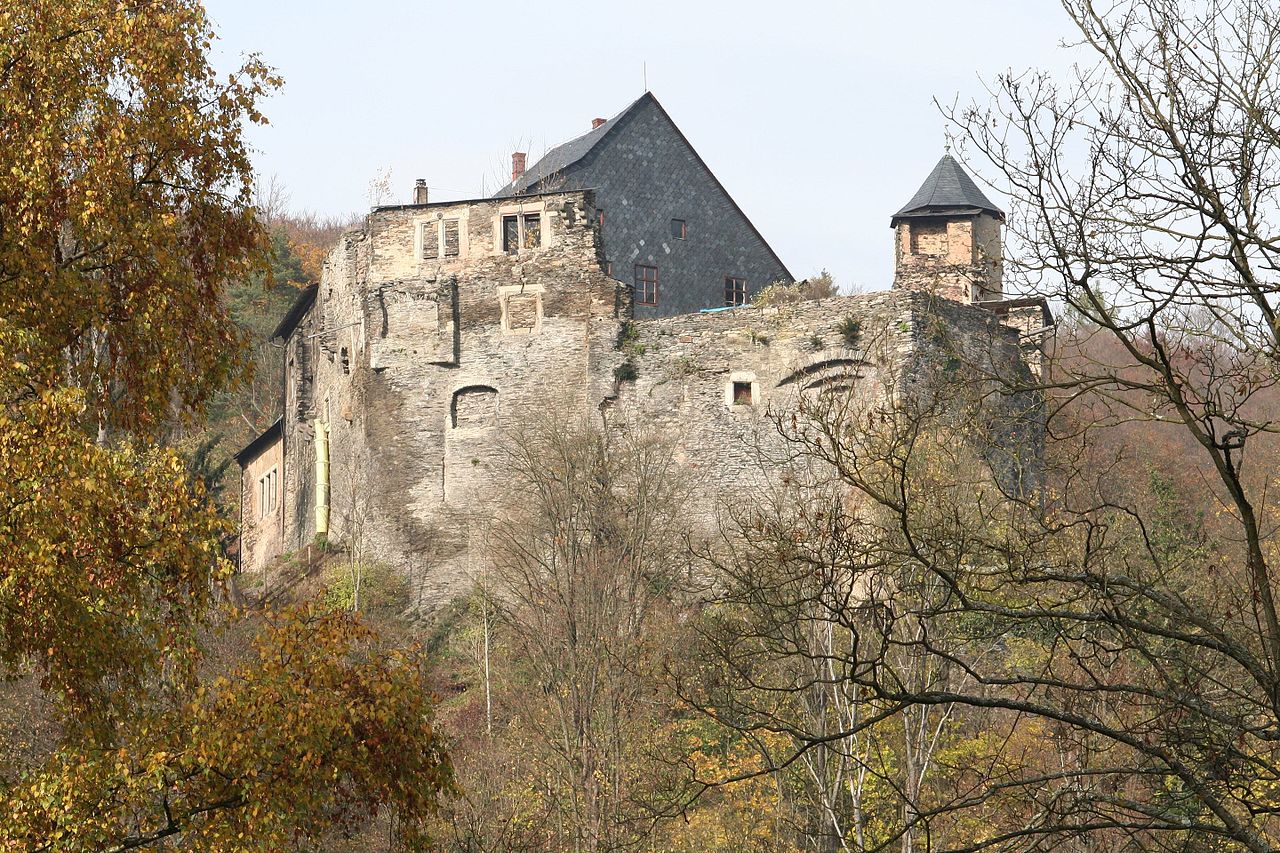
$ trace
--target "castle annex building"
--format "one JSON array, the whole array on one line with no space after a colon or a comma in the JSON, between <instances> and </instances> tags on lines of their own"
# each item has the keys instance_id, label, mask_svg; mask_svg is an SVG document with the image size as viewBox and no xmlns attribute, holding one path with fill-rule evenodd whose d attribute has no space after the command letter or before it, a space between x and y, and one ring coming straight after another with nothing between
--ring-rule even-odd
<instances>
[{"instance_id":1,"label":"castle annex building","mask_svg":"<svg viewBox=\"0 0 1280 853\"><path fill-rule=\"evenodd\" d=\"M691 512L707 528L777 476L759 457L778 436L772 418L810 395L892 394L923 365L943 361L943 348L996 371L1035 372L1048 311L1042 299L1004 300L999 252L1002 215L949 156L944 158L914 198L891 218L898 269L892 290L775 306L753 306L718 289L727 278L745 277L748 289L790 276L650 95L608 122L554 151L493 198L431 203L420 186L412 204L376 208L329 252L319 285L304 292L273 333L286 347L282 417L236 456L243 469L241 569L251 577L277 557L326 536L402 572L414 594L406 606L430 611L470 588L482 557L484 528L504 490L503 448L506 431L550 410L651 425L670 437L700 486ZM657 268L658 305L646 304L648 277L619 276L619 265ZM1031 406L1010 408L1011 436ZM628 168L646 176L652 187L627 182ZM633 154L626 167L608 164L626 150ZM676 218L686 224L685 238L672 237ZM666 156L681 164L666 170L658 161Z\"/></svg>"}]
</instances>

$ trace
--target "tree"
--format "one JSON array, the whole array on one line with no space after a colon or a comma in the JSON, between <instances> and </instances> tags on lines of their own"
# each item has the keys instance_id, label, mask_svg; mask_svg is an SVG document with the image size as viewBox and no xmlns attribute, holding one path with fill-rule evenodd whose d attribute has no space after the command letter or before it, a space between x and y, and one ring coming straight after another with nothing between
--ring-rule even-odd
<instances>
[{"instance_id":1,"label":"tree","mask_svg":"<svg viewBox=\"0 0 1280 853\"><path fill-rule=\"evenodd\" d=\"M889 618L862 631L863 643L839 660L849 678L888 713L952 706L990 732L1009 732L967 767L953 766L954 793L913 802L911 822L942 850L1274 849L1280 841L1280 616L1275 603L1274 499L1270 479L1277 421L1276 227L1280 114L1280 14L1266 2L1122 0L1100 11L1090 0L1064 0L1065 10L1097 64L1064 88L1043 75L1005 76L996 83L994 105L949 111L968 150L988 159L1011 191L1009 269L1017 280L1066 304L1079 321L1062 331L1046 382L1015 379L1011 391L1043 393L1049 411L1043 494L1012 491L978 460L962 456L966 424L919 399L903 399L869 437L821 415L802 424L791 436L812 458L824 461L877 524L849 543L851 552L876 559L851 568L864 589L892 579L879 603ZM944 683L913 683L893 671L896 653L927 658L966 677ZM1197 491L1180 494L1144 473L1147 459L1193 481ZM946 593L932 598L904 594L900 578L915 577ZM823 741L809 735L798 748L811 751ZM1028 749L1026 733L1035 732L1041 748Z\"/></svg>"},{"instance_id":2,"label":"tree","mask_svg":"<svg viewBox=\"0 0 1280 853\"><path fill-rule=\"evenodd\" d=\"M266 271L268 242L252 205L252 173L241 133L246 122L263 122L255 104L279 81L257 58L221 81L207 62L212 33L200 4L183 0L120 4L106 0L39 1L0 8L0 364L0 670L8 689L25 685L41 693L54 718L50 731L5 762L0 780L0 838L24 849L131 849L184 833L203 849L264 849L307 836L327 818L389 808L406 814L410 834L450 783L449 767L428 724L429 703L414 659L381 648L353 621L293 611L271 618L256 657L220 668L200 653L211 624L228 620L216 606L227 567L217 543L224 527L181 454L162 443L198 421L213 393L236 379L244 363L242 340L227 316L226 284ZM370 755L405 761L404 770L364 764Z\"/></svg>"},{"instance_id":3,"label":"tree","mask_svg":"<svg viewBox=\"0 0 1280 853\"><path fill-rule=\"evenodd\" d=\"M482 732L466 762L483 775L469 791L487 793L490 805L479 803L454 815L454 832L478 826L490 839L471 833L457 842L458 849L534 849L597 851L630 849L650 836L670 778L679 775L652 754L663 723L662 664L669 659L681 609L687 561L682 561L684 487L669 446L648 433L623 430L607 433L554 411L511 432L506 458L510 493L488 528L491 577L482 590L482 621L494 607L494 739L488 736L487 694L477 698L475 728Z\"/></svg>"}]
</instances>

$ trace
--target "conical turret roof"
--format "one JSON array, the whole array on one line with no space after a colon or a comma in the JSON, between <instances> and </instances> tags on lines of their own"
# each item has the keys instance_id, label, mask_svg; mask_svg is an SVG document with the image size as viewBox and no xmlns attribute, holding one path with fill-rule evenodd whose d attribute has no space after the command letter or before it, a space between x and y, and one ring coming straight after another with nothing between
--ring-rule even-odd
<instances>
[{"instance_id":1,"label":"conical turret roof","mask_svg":"<svg viewBox=\"0 0 1280 853\"><path fill-rule=\"evenodd\" d=\"M949 154L945 154L910 201L892 216L891 226L896 226L902 218L988 213L1003 221L1005 214L988 199L956 160Z\"/></svg>"}]
</instances>

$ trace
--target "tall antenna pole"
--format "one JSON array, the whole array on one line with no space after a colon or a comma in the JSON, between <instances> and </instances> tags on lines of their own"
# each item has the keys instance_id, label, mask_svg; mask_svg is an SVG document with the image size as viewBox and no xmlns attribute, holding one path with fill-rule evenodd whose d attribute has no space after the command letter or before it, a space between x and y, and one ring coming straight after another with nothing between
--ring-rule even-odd
<instances>
[{"instance_id":1,"label":"tall antenna pole","mask_svg":"<svg viewBox=\"0 0 1280 853\"><path fill-rule=\"evenodd\" d=\"M643 88L644 92L648 93L647 78L647 63L642 61L642 76Z\"/></svg>"}]
</instances>

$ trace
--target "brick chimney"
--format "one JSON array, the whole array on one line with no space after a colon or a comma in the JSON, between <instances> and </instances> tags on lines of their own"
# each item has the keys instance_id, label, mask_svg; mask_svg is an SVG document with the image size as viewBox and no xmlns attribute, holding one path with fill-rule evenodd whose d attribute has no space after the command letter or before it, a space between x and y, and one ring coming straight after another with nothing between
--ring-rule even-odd
<instances>
[{"instance_id":1,"label":"brick chimney","mask_svg":"<svg viewBox=\"0 0 1280 853\"><path fill-rule=\"evenodd\" d=\"M592 120L592 129L595 129L607 122L607 119L598 117Z\"/></svg>"},{"instance_id":2,"label":"brick chimney","mask_svg":"<svg viewBox=\"0 0 1280 853\"><path fill-rule=\"evenodd\" d=\"M426 205L428 202L428 188L425 179L421 178L416 179L413 194L413 203L416 205Z\"/></svg>"},{"instance_id":3,"label":"brick chimney","mask_svg":"<svg viewBox=\"0 0 1280 853\"><path fill-rule=\"evenodd\" d=\"M512 182L517 181L525 171L527 152L514 152L512 155Z\"/></svg>"}]
</instances>

